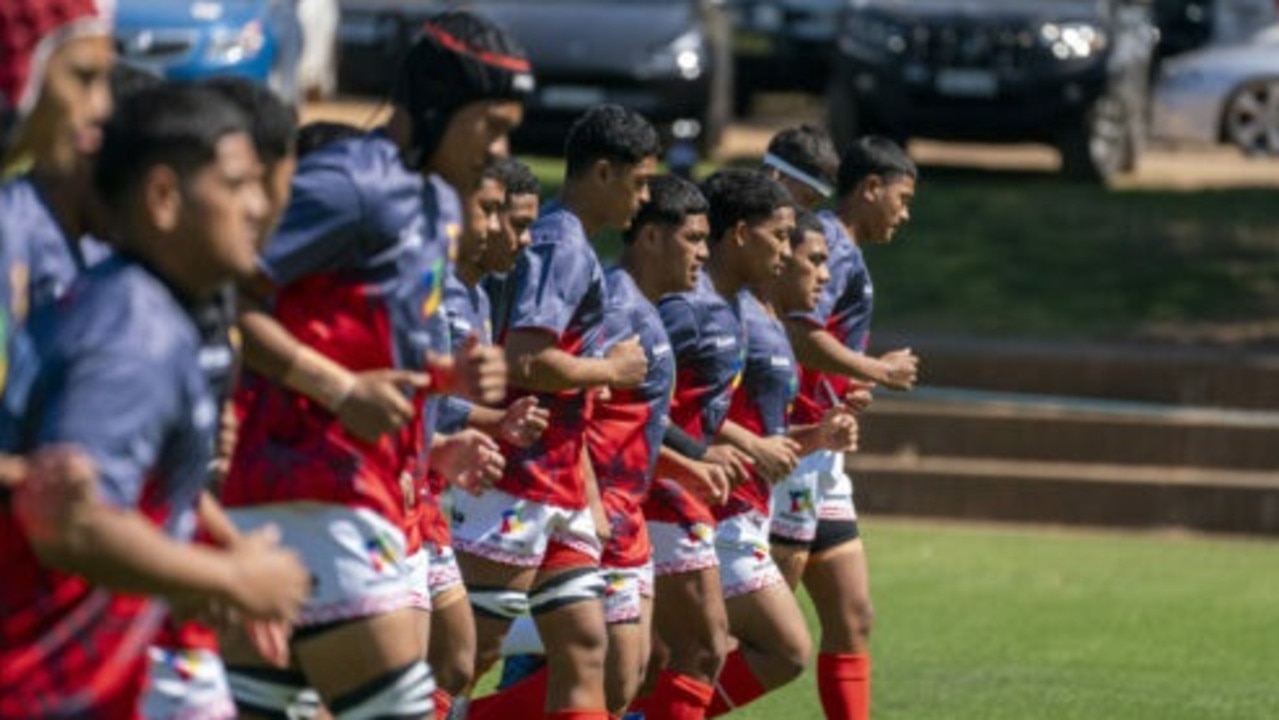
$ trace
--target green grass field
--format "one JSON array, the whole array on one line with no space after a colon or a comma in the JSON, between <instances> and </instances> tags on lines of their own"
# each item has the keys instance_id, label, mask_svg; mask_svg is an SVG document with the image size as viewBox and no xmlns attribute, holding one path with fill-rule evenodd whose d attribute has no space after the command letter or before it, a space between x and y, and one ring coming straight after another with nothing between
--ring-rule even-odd
<instances>
[{"instance_id":1,"label":"green grass field","mask_svg":"<svg viewBox=\"0 0 1279 720\"><path fill-rule=\"evenodd\" d=\"M925 167L912 219L892 246L868 248L867 257L877 285L876 325L893 330L1035 337L1128 338L1150 334L1153 328L1265 321L1279 314L1279 208L1274 189L1193 191L1144 189L1115 191L1065 182L1049 174L972 172ZM531 163L550 194L559 186L563 167L556 159L532 158ZM615 252L614 244L602 243L603 254Z\"/></svg>"},{"instance_id":2,"label":"green grass field","mask_svg":"<svg viewBox=\"0 0 1279 720\"><path fill-rule=\"evenodd\" d=\"M877 720L951 719L1138 720L1265 720L1279 717L1279 544L1251 541L997 528L878 520L868 523L867 536L876 604L874 714ZM733 716L744 718L821 718L812 674Z\"/></svg>"}]
</instances>

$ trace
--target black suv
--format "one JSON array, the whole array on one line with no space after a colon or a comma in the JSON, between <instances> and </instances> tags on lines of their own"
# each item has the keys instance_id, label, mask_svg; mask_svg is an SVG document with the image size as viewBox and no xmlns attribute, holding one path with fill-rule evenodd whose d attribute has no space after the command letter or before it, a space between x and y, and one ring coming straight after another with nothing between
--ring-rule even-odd
<instances>
[{"instance_id":1,"label":"black suv","mask_svg":"<svg viewBox=\"0 0 1279 720\"><path fill-rule=\"evenodd\" d=\"M829 126L838 145L867 133L883 134L902 141L912 136L988 142L1045 142L1060 149L1064 173L1075 178L1106 181L1136 166L1146 124L1151 61L1158 34L1152 22L1149 3L1132 0L854 0L842 18L828 103Z\"/></svg>"}]
</instances>

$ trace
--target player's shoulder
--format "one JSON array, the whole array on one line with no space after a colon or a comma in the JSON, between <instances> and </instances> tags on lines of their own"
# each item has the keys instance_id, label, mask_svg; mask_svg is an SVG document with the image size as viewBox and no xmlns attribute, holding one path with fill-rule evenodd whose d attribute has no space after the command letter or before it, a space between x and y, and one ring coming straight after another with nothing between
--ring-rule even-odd
<instances>
[{"instance_id":1,"label":"player's shoulder","mask_svg":"<svg viewBox=\"0 0 1279 720\"><path fill-rule=\"evenodd\" d=\"M102 352L119 352L150 360L159 360L184 352L194 352L199 343L198 333L191 318L168 287L157 277L141 265L124 257L113 257L88 270L77 281L63 299L44 308L39 323L48 343L59 351L72 353L87 350Z\"/></svg>"},{"instance_id":2,"label":"player's shoulder","mask_svg":"<svg viewBox=\"0 0 1279 720\"><path fill-rule=\"evenodd\" d=\"M416 195L421 192L422 180L420 175L407 169L402 162L398 146L382 132L373 131L368 133L334 142L306 156L299 162L294 179L294 185L310 185L315 191L322 192L331 189L333 193L355 194L362 198L392 197L405 193Z\"/></svg>"},{"instance_id":3,"label":"player's shoulder","mask_svg":"<svg viewBox=\"0 0 1279 720\"><path fill-rule=\"evenodd\" d=\"M532 247L543 245L558 245L566 249L579 250L583 247L589 247L584 227L576 214L559 203L552 202L543 207L538 218L530 228Z\"/></svg>"}]
</instances>

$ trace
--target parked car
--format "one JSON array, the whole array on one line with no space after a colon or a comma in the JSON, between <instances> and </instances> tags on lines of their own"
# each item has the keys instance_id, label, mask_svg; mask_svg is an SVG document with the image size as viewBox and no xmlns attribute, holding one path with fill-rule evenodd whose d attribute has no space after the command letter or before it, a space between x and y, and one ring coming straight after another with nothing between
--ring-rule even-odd
<instances>
[{"instance_id":1,"label":"parked car","mask_svg":"<svg viewBox=\"0 0 1279 720\"><path fill-rule=\"evenodd\" d=\"M749 112L755 95L764 91L797 91L820 93L827 87L839 16L848 0L726 0L725 9L731 20L735 71L734 113L741 117Z\"/></svg>"},{"instance_id":2,"label":"parked car","mask_svg":"<svg viewBox=\"0 0 1279 720\"><path fill-rule=\"evenodd\" d=\"M1279 23L1260 32L1250 42L1233 46L1214 46L1169 60L1165 65L1154 95L1152 135L1162 140L1186 143L1230 143L1248 155L1279 155Z\"/></svg>"},{"instance_id":3,"label":"parked car","mask_svg":"<svg viewBox=\"0 0 1279 720\"><path fill-rule=\"evenodd\" d=\"M549 0L534 3L523 0L474 0L457 4L483 14L510 31L526 49L532 62L539 89L526 107L525 121L513 138L516 148L560 152L567 126L588 107L607 102L622 104L645 115L663 130L668 139L696 144L704 153L716 145L731 115L732 73L728 21L714 0ZM343 0L343 20L339 30L341 87L359 92L385 94L394 80L394 71L423 20L448 5L444 3L379 0Z\"/></svg>"},{"instance_id":4,"label":"parked car","mask_svg":"<svg viewBox=\"0 0 1279 720\"><path fill-rule=\"evenodd\" d=\"M289 100L297 100L296 66L301 44L301 31L292 0L119 0L115 20L115 35L121 60L171 79L194 80L216 75L235 75L266 82L279 94Z\"/></svg>"},{"instance_id":5,"label":"parked car","mask_svg":"<svg viewBox=\"0 0 1279 720\"><path fill-rule=\"evenodd\" d=\"M1135 167L1143 143L1153 49L1159 35L1151 22L1150 5L1132 0L970 0L961 4L942 0L856 0L841 22L828 103L829 127L838 145L871 131L904 140L913 137L992 142L1043 142L1059 148L1064 172L1074 178L1106 181Z\"/></svg>"}]
</instances>

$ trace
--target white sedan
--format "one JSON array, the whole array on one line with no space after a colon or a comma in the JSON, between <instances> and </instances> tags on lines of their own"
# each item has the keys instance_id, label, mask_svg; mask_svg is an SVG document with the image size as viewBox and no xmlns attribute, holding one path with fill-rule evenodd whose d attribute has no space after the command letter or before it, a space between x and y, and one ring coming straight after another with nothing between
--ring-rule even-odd
<instances>
[{"instance_id":1,"label":"white sedan","mask_svg":"<svg viewBox=\"0 0 1279 720\"><path fill-rule=\"evenodd\" d=\"M1249 155L1279 155L1279 25L1273 25L1261 31L1247 42L1237 45L1211 47L1167 60L1155 91L1152 109L1152 137L1175 142L1212 143L1231 143Z\"/></svg>"}]
</instances>

